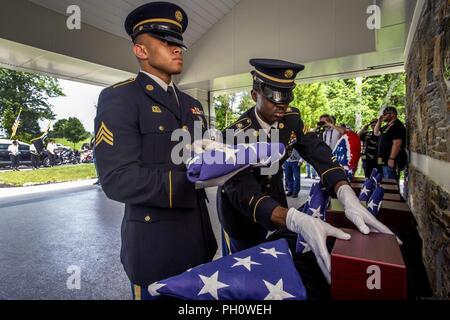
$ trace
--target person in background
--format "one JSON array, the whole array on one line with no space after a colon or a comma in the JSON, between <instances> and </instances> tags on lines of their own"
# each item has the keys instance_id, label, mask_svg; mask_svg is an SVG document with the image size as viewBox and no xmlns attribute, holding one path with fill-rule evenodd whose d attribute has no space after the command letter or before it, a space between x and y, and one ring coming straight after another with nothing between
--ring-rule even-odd
<instances>
[{"instance_id":1,"label":"person in background","mask_svg":"<svg viewBox=\"0 0 450 320\"><path fill-rule=\"evenodd\" d=\"M13 171L19 171L20 159L20 157L19 144L17 140L14 140L10 146L8 148L8 152L10 156L11 163L11 167Z\"/></svg>"},{"instance_id":2,"label":"person in background","mask_svg":"<svg viewBox=\"0 0 450 320\"><path fill-rule=\"evenodd\" d=\"M55 164L55 162L56 156L55 151L57 147L55 142L53 141L55 140L50 140L48 144L46 150L47 148L48 156L50 161L50 165L52 168Z\"/></svg>"},{"instance_id":3,"label":"person in background","mask_svg":"<svg viewBox=\"0 0 450 320\"><path fill-rule=\"evenodd\" d=\"M399 180L400 172L404 170L407 164L406 145L406 129L403 123L398 118L398 113L396 108L392 106L389 106L384 109L382 114L379 118L374 130L374 134L379 137L378 152L378 165L382 165L383 173L383 177L386 179L392 179ZM388 124L382 127L383 122Z\"/></svg>"},{"instance_id":4,"label":"person in background","mask_svg":"<svg viewBox=\"0 0 450 320\"><path fill-rule=\"evenodd\" d=\"M318 125L319 127L323 126L325 128L322 134L322 140L332 149L330 150L334 150L338 140L342 137L346 130L345 128L336 125L336 118L333 117L327 114L323 114L320 118Z\"/></svg>"},{"instance_id":5,"label":"person in background","mask_svg":"<svg viewBox=\"0 0 450 320\"><path fill-rule=\"evenodd\" d=\"M303 161L300 156L297 150L293 149L288 151L290 156L285 163L285 172L286 184L288 189L287 196L292 196L293 198L297 198L300 191L301 183L300 168Z\"/></svg>"},{"instance_id":6,"label":"person in background","mask_svg":"<svg viewBox=\"0 0 450 320\"><path fill-rule=\"evenodd\" d=\"M32 165L32 169L34 170L38 170L40 165L40 156L34 144L31 144L30 147L31 159Z\"/></svg>"},{"instance_id":7,"label":"person in background","mask_svg":"<svg viewBox=\"0 0 450 320\"><path fill-rule=\"evenodd\" d=\"M363 170L366 178L369 178L374 168L381 169L377 163L378 143L379 137L374 134L374 130L378 120L374 118L370 123L365 125L358 133L362 143L362 151L361 153ZM369 132L369 126L372 129Z\"/></svg>"}]
</instances>

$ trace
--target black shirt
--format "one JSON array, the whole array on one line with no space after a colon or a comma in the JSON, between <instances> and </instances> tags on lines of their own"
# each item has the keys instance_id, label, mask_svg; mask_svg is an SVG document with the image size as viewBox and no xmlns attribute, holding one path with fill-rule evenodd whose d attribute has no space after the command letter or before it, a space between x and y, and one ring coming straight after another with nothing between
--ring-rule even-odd
<instances>
[{"instance_id":1,"label":"black shirt","mask_svg":"<svg viewBox=\"0 0 450 320\"><path fill-rule=\"evenodd\" d=\"M406 129L402 122L398 119L393 122L385 126L381 130L382 134L380 137L379 141L378 156L382 158L383 161L386 165L389 160L391 153L393 142L395 140L402 139L402 144L399 153L396 158L396 162L400 162L403 161L406 155L405 151L406 145Z\"/></svg>"},{"instance_id":2,"label":"black shirt","mask_svg":"<svg viewBox=\"0 0 450 320\"><path fill-rule=\"evenodd\" d=\"M369 132L366 132L362 134L360 139L361 139L363 145L361 155L363 156L363 160L375 160L377 156L378 147L378 143L379 137L378 137L371 131Z\"/></svg>"}]
</instances>

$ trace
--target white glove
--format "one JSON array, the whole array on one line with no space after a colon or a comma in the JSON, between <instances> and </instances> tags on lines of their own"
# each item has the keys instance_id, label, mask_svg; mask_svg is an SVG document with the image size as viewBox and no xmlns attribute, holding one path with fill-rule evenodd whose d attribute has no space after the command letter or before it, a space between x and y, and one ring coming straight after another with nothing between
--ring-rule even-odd
<instances>
[{"instance_id":1,"label":"white glove","mask_svg":"<svg viewBox=\"0 0 450 320\"><path fill-rule=\"evenodd\" d=\"M346 217L359 229L361 233L369 235L370 231L379 232L387 234L393 234L393 232L386 226L379 221L363 206L351 187L348 185L344 185L339 188L337 193L337 197L344 207ZM403 243L397 238L400 245Z\"/></svg>"},{"instance_id":2,"label":"white glove","mask_svg":"<svg viewBox=\"0 0 450 320\"><path fill-rule=\"evenodd\" d=\"M213 140L207 139L203 139L201 140L197 140L192 144L192 148L194 152L198 154L203 152L203 151L215 149L222 150L226 149L228 147L227 145Z\"/></svg>"},{"instance_id":3,"label":"white glove","mask_svg":"<svg viewBox=\"0 0 450 320\"><path fill-rule=\"evenodd\" d=\"M350 235L337 228L336 228L321 220L310 216L295 209L291 208L287 214L286 221L286 225L289 230L298 234L301 234L311 248L324 275L329 283L331 283L331 278L330 274L331 268L331 258L326 245L326 237L331 236L344 240L348 240L352 237Z\"/></svg>"}]
</instances>

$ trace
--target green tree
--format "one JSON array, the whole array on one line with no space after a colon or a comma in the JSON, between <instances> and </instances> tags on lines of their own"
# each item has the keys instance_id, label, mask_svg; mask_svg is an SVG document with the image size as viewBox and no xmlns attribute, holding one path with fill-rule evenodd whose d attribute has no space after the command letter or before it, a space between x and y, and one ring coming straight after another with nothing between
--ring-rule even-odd
<instances>
[{"instance_id":1,"label":"green tree","mask_svg":"<svg viewBox=\"0 0 450 320\"><path fill-rule=\"evenodd\" d=\"M85 129L83 125L79 119L77 118L72 117L68 119L67 118L63 131L64 134L63 138L65 138L69 141L73 143L75 149L75 144L88 138L90 135Z\"/></svg>"},{"instance_id":2,"label":"green tree","mask_svg":"<svg viewBox=\"0 0 450 320\"><path fill-rule=\"evenodd\" d=\"M234 123L239 118L238 114L234 111L232 107L236 99L236 94L223 94L214 97L213 104L215 109L216 117L216 129L222 130Z\"/></svg>"},{"instance_id":3,"label":"green tree","mask_svg":"<svg viewBox=\"0 0 450 320\"><path fill-rule=\"evenodd\" d=\"M59 119L53 126L53 128L51 132L50 130L49 137L52 138L65 138L65 129L67 125L68 121L67 119Z\"/></svg>"},{"instance_id":4,"label":"green tree","mask_svg":"<svg viewBox=\"0 0 450 320\"><path fill-rule=\"evenodd\" d=\"M239 115L241 115L247 111L255 105L255 103L249 92L245 92L240 94L240 102L237 108L237 111Z\"/></svg>"},{"instance_id":5,"label":"green tree","mask_svg":"<svg viewBox=\"0 0 450 320\"><path fill-rule=\"evenodd\" d=\"M294 99L290 105L293 106L300 110L301 117L307 130L308 129L315 127L317 123L320 116L321 115L330 111L328 102L326 94L326 86L322 83L315 83L311 84L301 84L297 86L294 90Z\"/></svg>"},{"instance_id":6,"label":"green tree","mask_svg":"<svg viewBox=\"0 0 450 320\"><path fill-rule=\"evenodd\" d=\"M21 123L16 136L20 140L28 142L40 134L39 120L52 120L56 117L52 110L52 106L49 104L48 99L53 97L64 96L57 79L51 77L5 69L0 69L0 127L4 129L10 138L12 126L22 107L21 119Z\"/></svg>"}]
</instances>

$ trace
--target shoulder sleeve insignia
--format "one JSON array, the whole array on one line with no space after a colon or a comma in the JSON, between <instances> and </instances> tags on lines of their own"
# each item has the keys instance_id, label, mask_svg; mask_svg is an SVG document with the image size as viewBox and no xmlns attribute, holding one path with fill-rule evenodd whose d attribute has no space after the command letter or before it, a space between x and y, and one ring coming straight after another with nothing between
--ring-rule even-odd
<instances>
[{"instance_id":1,"label":"shoulder sleeve insignia","mask_svg":"<svg viewBox=\"0 0 450 320\"><path fill-rule=\"evenodd\" d=\"M112 132L107 128L104 122L102 122L100 127L96 135L96 139L95 143L96 147L100 145L103 141L104 142L109 145L112 146L114 145L114 136Z\"/></svg>"}]
</instances>

